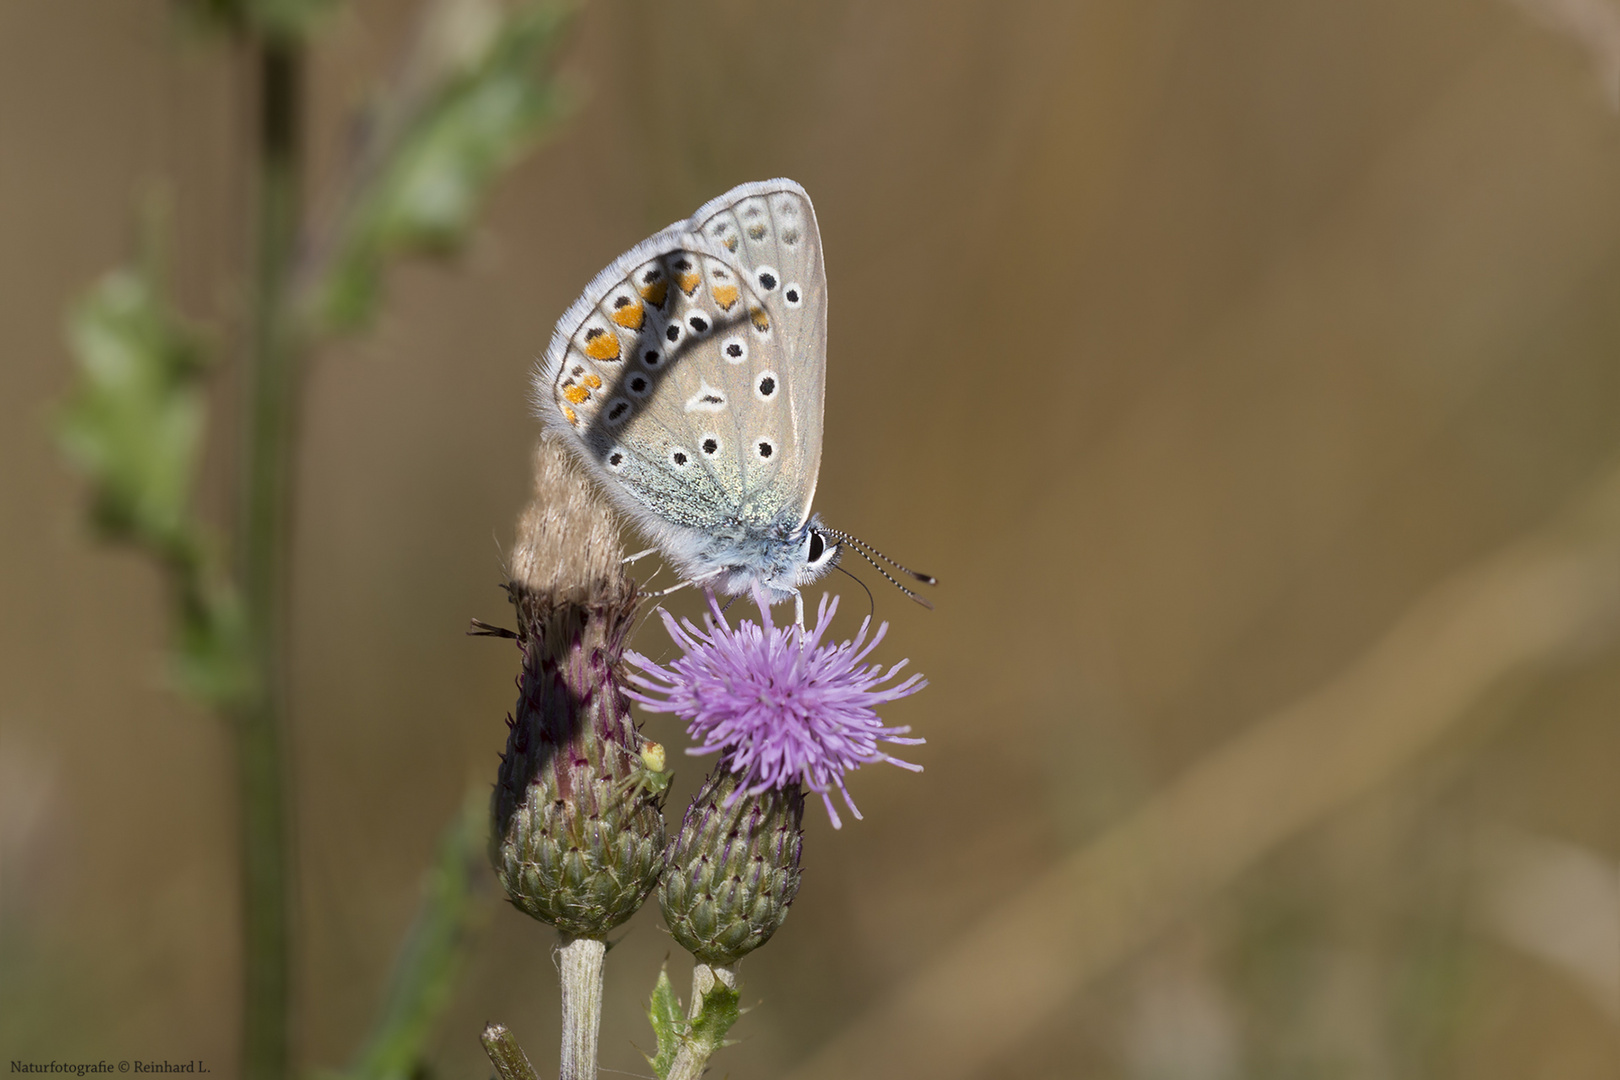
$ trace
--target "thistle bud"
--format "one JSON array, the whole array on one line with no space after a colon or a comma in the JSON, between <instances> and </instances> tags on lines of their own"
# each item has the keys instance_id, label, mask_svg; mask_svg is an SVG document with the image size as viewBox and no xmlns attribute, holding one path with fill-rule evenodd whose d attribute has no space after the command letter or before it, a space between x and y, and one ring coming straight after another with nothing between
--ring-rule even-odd
<instances>
[{"instance_id":1,"label":"thistle bud","mask_svg":"<svg viewBox=\"0 0 1620 1080\"><path fill-rule=\"evenodd\" d=\"M669 865L660 883L660 901L666 923L678 943L706 965L730 965L765 942L779 929L799 888L804 798L798 783L751 793L741 788L741 779L721 764L707 780L689 808L669 852Z\"/></svg>"},{"instance_id":2,"label":"thistle bud","mask_svg":"<svg viewBox=\"0 0 1620 1080\"><path fill-rule=\"evenodd\" d=\"M665 837L660 791L645 782L644 745L619 685L617 671L636 605L636 585L624 572L615 523L587 482L570 467L561 448L542 441L536 455L535 499L521 520L508 589L516 610L522 663L518 700L493 797L492 863L513 904L572 938L601 938L636 911L659 880Z\"/></svg>"}]
</instances>

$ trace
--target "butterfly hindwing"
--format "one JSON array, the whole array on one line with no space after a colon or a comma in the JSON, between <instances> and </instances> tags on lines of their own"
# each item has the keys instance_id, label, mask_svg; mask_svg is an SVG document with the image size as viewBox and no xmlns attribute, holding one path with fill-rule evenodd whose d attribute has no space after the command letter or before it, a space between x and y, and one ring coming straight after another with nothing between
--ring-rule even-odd
<instances>
[{"instance_id":1,"label":"butterfly hindwing","mask_svg":"<svg viewBox=\"0 0 1620 1080\"><path fill-rule=\"evenodd\" d=\"M625 441L634 447L649 447L669 467L663 476L649 477L650 485L672 480L678 488L700 474L703 496L698 507L683 507L669 520L704 528L728 521L744 527L763 527L776 519L781 508L771 485L762 483L762 463L774 470L777 462L760 462L750 450L757 427L769 421L770 410L748 394L753 367L769 360L760 352L768 346L768 335L747 318L750 310L761 310L761 302L743 279L737 265L713 252L687 248L664 257L675 283L668 312L660 321L665 370L653 394L633 413ZM684 497L673 491L668 498Z\"/></svg>"},{"instance_id":2,"label":"butterfly hindwing","mask_svg":"<svg viewBox=\"0 0 1620 1080\"><path fill-rule=\"evenodd\" d=\"M820 237L812 204L801 186L790 180L780 179L742 185L701 207L684 226L719 247L736 262L761 301L769 343L758 352L769 364L754 365L756 377L767 370L773 375L771 397L780 408L776 409L778 440L794 448L770 477L776 493L797 509L799 521L808 515L819 469L823 423L826 359L826 281Z\"/></svg>"}]
</instances>

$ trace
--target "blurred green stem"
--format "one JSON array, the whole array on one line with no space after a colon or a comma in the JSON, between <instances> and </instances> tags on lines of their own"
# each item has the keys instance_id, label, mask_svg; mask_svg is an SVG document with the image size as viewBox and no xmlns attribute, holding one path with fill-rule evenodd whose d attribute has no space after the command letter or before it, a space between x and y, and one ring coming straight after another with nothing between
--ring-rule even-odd
<instances>
[{"instance_id":1,"label":"blurred green stem","mask_svg":"<svg viewBox=\"0 0 1620 1080\"><path fill-rule=\"evenodd\" d=\"M282 1080L288 1073L290 859L283 731L283 630L291 485L291 457L299 367L299 341L287 301L287 279L299 231L303 46L288 37L265 36L251 44L258 71L258 177L255 270L246 361L244 480L241 491L237 568L257 677L235 715L240 770L244 993L243 1077L247 1080Z\"/></svg>"},{"instance_id":2,"label":"blurred green stem","mask_svg":"<svg viewBox=\"0 0 1620 1080\"><path fill-rule=\"evenodd\" d=\"M504 1025L492 1022L487 1025L481 1037L482 1043L501 1080L538 1080L537 1075L520 1046Z\"/></svg>"}]
</instances>

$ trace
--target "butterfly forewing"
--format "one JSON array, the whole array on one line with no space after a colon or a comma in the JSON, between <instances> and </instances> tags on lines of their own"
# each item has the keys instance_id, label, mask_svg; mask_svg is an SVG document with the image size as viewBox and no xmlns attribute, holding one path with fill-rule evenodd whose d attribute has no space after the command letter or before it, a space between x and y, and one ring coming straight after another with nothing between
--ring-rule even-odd
<instances>
[{"instance_id":1,"label":"butterfly forewing","mask_svg":"<svg viewBox=\"0 0 1620 1080\"><path fill-rule=\"evenodd\" d=\"M826 285L819 233L811 201L800 186L788 179L743 185L703 206L686 225L689 230L705 237L733 259L760 300L763 311L752 315L753 321L767 325L766 341L755 351L750 392L756 403L777 406L762 416L757 439L752 443L753 464L760 464L761 440L770 448L770 457L779 460L776 470L751 473L746 499L779 499L803 520L808 514L818 475L822 433L826 359ZM770 373L769 396L760 395L758 380Z\"/></svg>"},{"instance_id":2,"label":"butterfly forewing","mask_svg":"<svg viewBox=\"0 0 1620 1080\"><path fill-rule=\"evenodd\" d=\"M604 272L564 319L542 365L541 382L550 388L542 408L551 429L562 433L631 513L644 509L671 524L705 530L726 522L762 527L776 521L795 500L776 489L774 478L798 451L781 429L787 398L768 363L772 324L759 293L749 285L741 268L699 237L674 233L654 238Z\"/></svg>"}]
</instances>

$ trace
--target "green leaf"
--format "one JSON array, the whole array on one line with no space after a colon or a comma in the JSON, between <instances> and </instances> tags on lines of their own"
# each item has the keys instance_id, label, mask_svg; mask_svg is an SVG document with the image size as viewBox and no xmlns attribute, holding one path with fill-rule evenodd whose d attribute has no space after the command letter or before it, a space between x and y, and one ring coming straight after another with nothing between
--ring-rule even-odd
<instances>
[{"instance_id":1,"label":"green leaf","mask_svg":"<svg viewBox=\"0 0 1620 1080\"><path fill-rule=\"evenodd\" d=\"M204 390L205 354L159 292L155 269L116 270L98 282L72 310L67 325L68 341L78 367L78 379L56 420L59 445L92 482L92 520L105 537L146 550L168 570L177 617L172 672L182 691L213 705L226 705L242 699L256 683L240 600L225 576L207 530L195 517L193 494L207 410Z\"/></svg>"},{"instance_id":2,"label":"green leaf","mask_svg":"<svg viewBox=\"0 0 1620 1080\"><path fill-rule=\"evenodd\" d=\"M182 8L203 24L234 32L254 31L289 39L309 37L318 26L322 18L336 7L336 0L186 0Z\"/></svg>"},{"instance_id":3,"label":"green leaf","mask_svg":"<svg viewBox=\"0 0 1620 1080\"><path fill-rule=\"evenodd\" d=\"M310 36L322 19L337 6L336 0L246 0L244 6L252 23L265 32L289 38L301 38Z\"/></svg>"},{"instance_id":4,"label":"green leaf","mask_svg":"<svg viewBox=\"0 0 1620 1080\"><path fill-rule=\"evenodd\" d=\"M59 444L93 482L95 523L109 536L147 544L173 559L190 559L198 541L191 523L190 502L203 430L205 404L200 383L203 354L160 298L149 274L126 269L111 273L90 290L69 316L68 338L79 369L78 383L58 418Z\"/></svg>"},{"instance_id":5,"label":"green leaf","mask_svg":"<svg viewBox=\"0 0 1620 1080\"><path fill-rule=\"evenodd\" d=\"M740 1014L738 991L717 979L712 987L703 994L701 1006L691 1021L687 1038L703 1049L705 1059L725 1044L725 1036Z\"/></svg>"},{"instance_id":6,"label":"green leaf","mask_svg":"<svg viewBox=\"0 0 1620 1080\"><path fill-rule=\"evenodd\" d=\"M248 699L257 685L257 672L250 647L244 610L236 590L206 566L201 565L178 572L176 585L179 618L173 645L172 674L179 688L193 698L223 706Z\"/></svg>"},{"instance_id":7,"label":"green leaf","mask_svg":"<svg viewBox=\"0 0 1620 1080\"><path fill-rule=\"evenodd\" d=\"M665 1080L685 1035L686 1025L682 1015L681 1005L668 976L666 963L661 968L648 1010L648 1018L657 1038L657 1054L646 1058L659 1080Z\"/></svg>"},{"instance_id":8,"label":"green leaf","mask_svg":"<svg viewBox=\"0 0 1620 1080\"><path fill-rule=\"evenodd\" d=\"M385 260L406 253L441 254L455 250L470 232L483 201L496 178L536 142L545 129L564 111L562 94L542 69L550 48L559 40L566 8L554 2L531 2L504 16L497 29L479 42L473 54L446 72L397 129L344 218L333 259L316 287L316 316L332 329L355 329L372 316L380 293L380 278Z\"/></svg>"},{"instance_id":9,"label":"green leaf","mask_svg":"<svg viewBox=\"0 0 1620 1080\"><path fill-rule=\"evenodd\" d=\"M397 954L393 974L372 1035L346 1075L354 1080L405 1080L419 1073L424 1045L448 1001L465 960L473 930L483 912L474 888L475 877L484 871L484 851L488 828L488 792L479 788L468 795L459 814L442 839L415 922Z\"/></svg>"}]
</instances>

